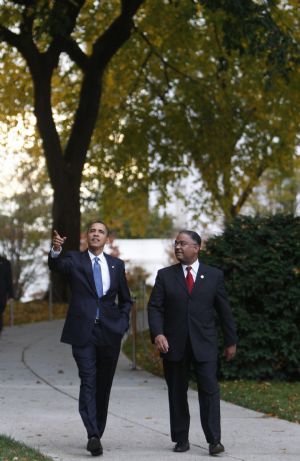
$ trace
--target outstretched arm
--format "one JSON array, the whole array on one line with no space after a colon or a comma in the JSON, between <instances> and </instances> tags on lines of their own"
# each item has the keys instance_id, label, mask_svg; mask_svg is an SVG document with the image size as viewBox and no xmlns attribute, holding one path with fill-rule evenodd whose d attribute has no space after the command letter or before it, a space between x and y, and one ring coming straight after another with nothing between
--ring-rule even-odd
<instances>
[{"instance_id":1,"label":"outstretched arm","mask_svg":"<svg viewBox=\"0 0 300 461\"><path fill-rule=\"evenodd\" d=\"M52 247L49 253L48 260L48 265L50 270L67 274L69 270L71 263L71 258L67 256L62 258L58 256L60 256L62 249L62 247L67 237L61 237L55 229L53 232Z\"/></svg>"}]
</instances>

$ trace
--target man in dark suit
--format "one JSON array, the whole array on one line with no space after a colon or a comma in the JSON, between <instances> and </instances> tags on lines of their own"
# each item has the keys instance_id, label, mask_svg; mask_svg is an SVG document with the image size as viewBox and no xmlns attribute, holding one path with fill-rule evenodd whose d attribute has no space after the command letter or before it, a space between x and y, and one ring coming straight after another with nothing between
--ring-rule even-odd
<instances>
[{"instance_id":1,"label":"man in dark suit","mask_svg":"<svg viewBox=\"0 0 300 461\"><path fill-rule=\"evenodd\" d=\"M84 252L74 251L69 252L64 256L60 256L61 248L66 238L54 231L53 246L49 256L49 268L67 276L71 292L71 297L68 311L62 334L61 341L72 345L72 352L78 368L81 382L79 400L79 411L87 432L88 437L87 450L94 456L103 454L101 438L105 428L107 416L109 399L113 379L119 355L122 336L128 328L130 311L132 302L125 275L124 264L121 260L104 253L103 249L108 238L108 228L102 221L91 223L87 233L88 250ZM118 304L115 303L118 296Z\"/></svg>"},{"instance_id":2,"label":"man in dark suit","mask_svg":"<svg viewBox=\"0 0 300 461\"><path fill-rule=\"evenodd\" d=\"M210 455L216 455L224 451L224 447L221 442L220 413L220 399L219 386L217 380L217 332L215 322L215 311L218 315L225 339L225 353L227 360L231 360L235 355L237 338L234 322L225 291L222 272L216 268L208 266L199 261L198 257L201 245L201 238L196 232L188 230L181 230L174 243L176 257L179 263L159 270L150 298L148 306L149 327L152 339L162 356L164 373L168 388L170 415L171 435L172 441L177 443L174 448L174 452L184 452L190 449L188 438L190 419L187 395L190 367L193 366L197 382L200 410L201 423L208 445Z\"/></svg>"},{"instance_id":3,"label":"man in dark suit","mask_svg":"<svg viewBox=\"0 0 300 461\"><path fill-rule=\"evenodd\" d=\"M13 298L13 291L12 274L10 262L4 257L0 257L0 335L3 328L3 314L6 306L9 299Z\"/></svg>"}]
</instances>

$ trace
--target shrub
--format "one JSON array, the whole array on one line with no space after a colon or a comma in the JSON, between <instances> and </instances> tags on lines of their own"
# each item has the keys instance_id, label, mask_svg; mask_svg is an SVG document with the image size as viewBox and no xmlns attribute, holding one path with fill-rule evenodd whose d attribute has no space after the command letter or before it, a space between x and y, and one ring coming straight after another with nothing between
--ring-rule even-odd
<instances>
[{"instance_id":1,"label":"shrub","mask_svg":"<svg viewBox=\"0 0 300 461\"><path fill-rule=\"evenodd\" d=\"M237 357L228 365L221 360L220 370L222 378L237 379L284 379L295 380L300 378L300 336L299 332L300 314L300 218L289 215L276 215L268 217L253 217L240 216L227 226L223 234L209 239L200 259L205 263L219 267L224 271L227 292L237 325L239 340Z\"/></svg>"}]
</instances>

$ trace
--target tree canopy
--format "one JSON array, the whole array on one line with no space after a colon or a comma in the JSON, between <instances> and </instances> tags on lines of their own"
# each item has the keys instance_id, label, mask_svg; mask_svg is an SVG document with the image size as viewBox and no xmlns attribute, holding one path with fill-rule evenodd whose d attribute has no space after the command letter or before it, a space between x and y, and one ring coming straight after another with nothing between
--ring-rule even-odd
<instances>
[{"instance_id":1,"label":"tree canopy","mask_svg":"<svg viewBox=\"0 0 300 461\"><path fill-rule=\"evenodd\" d=\"M53 226L69 236L67 245L71 248L78 248L80 231L80 189L83 174L89 183L98 175L95 185L109 196L109 191L123 197L131 196L137 212L146 211L149 188L156 186L166 198L166 185L187 172L192 163L199 171L202 191L207 190L209 208L220 208L226 217L237 213L264 170L276 161L285 166L284 156L290 157L295 145L295 135L298 115L291 101L295 102L299 59L299 14L296 1L206 0L161 1L125 0L107 2L76 0L12 0L0 2L1 78L2 120L12 124L17 113L28 113L33 107L51 184L54 191ZM282 120L288 121L288 127L283 131Z\"/></svg>"},{"instance_id":2,"label":"tree canopy","mask_svg":"<svg viewBox=\"0 0 300 461\"><path fill-rule=\"evenodd\" d=\"M112 168L122 187L139 188L140 193L154 186L160 189L162 196L166 195L166 185L195 167L199 173L198 192L188 199L199 212L204 208L210 212L221 213L228 220L239 213L269 170L281 171L283 177L289 177L299 166L299 158L296 154L299 132L299 87L299 10L294 2L264 2L265 7L251 2L224 2L208 2L207 8L186 6L184 16L178 2L173 3L172 15L166 13L170 5L159 6L161 13L154 22L147 16L137 25L136 32L121 54L115 56L107 73L107 84L103 99L113 132L103 140L100 130L95 132L95 145L101 153L91 157L91 162L102 176ZM118 111L108 110L110 93L119 94ZM126 82L118 81L119 69L127 65ZM239 17L240 23L236 31L241 40L240 47L233 41L234 29ZM248 26L243 28L243 13Z\"/></svg>"}]
</instances>

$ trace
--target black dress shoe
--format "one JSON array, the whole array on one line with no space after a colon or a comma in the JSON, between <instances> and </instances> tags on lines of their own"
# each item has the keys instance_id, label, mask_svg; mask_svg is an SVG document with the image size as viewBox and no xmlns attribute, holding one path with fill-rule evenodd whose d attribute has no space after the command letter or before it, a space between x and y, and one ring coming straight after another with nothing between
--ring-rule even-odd
<instances>
[{"instance_id":1,"label":"black dress shoe","mask_svg":"<svg viewBox=\"0 0 300 461\"><path fill-rule=\"evenodd\" d=\"M221 453L225 451L225 450L224 446L220 443L217 443L213 444L209 444L209 454L212 455L216 455Z\"/></svg>"},{"instance_id":2,"label":"black dress shoe","mask_svg":"<svg viewBox=\"0 0 300 461\"><path fill-rule=\"evenodd\" d=\"M177 442L173 450L175 452L185 452L189 450L190 448L189 440L184 442Z\"/></svg>"},{"instance_id":3,"label":"black dress shoe","mask_svg":"<svg viewBox=\"0 0 300 461\"><path fill-rule=\"evenodd\" d=\"M99 437L94 436L90 438L89 439L87 445L87 451L89 451L92 455L93 456L99 456L103 454L103 450Z\"/></svg>"}]
</instances>

